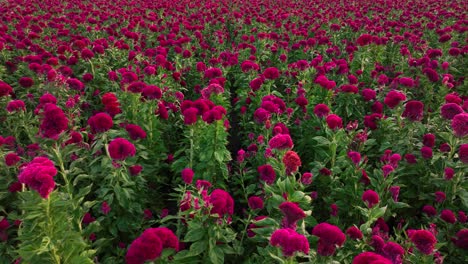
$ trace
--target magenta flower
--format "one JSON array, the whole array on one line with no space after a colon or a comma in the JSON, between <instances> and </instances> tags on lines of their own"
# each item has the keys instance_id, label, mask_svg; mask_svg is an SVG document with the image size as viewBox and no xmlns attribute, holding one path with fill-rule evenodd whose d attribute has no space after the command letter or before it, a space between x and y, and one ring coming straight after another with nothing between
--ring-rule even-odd
<instances>
[{"instance_id":1,"label":"magenta flower","mask_svg":"<svg viewBox=\"0 0 468 264\"><path fill-rule=\"evenodd\" d=\"M269 67L264 70L263 75L265 78L266 79L274 80L275 79L279 78L279 76L280 74L278 69L274 67Z\"/></svg>"},{"instance_id":2,"label":"magenta flower","mask_svg":"<svg viewBox=\"0 0 468 264\"><path fill-rule=\"evenodd\" d=\"M263 199L257 196L252 196L248 198L248 203L249 207L253 210L259 209L263 209L264 205Z\"/></svg>"},{"instance_id":3,"label":"magenta flower","mask_svg":"<svg viewBox=\"0 0 468 264\"><path fill-rule=\"evenodd\" d=\"M346 230L346 234L352 239L356 240L358 239L362 239L363 237L363 235L361 231L355 226L351 226Z\"/></svg>"},{"instance_id":4,"label":"magenta flower","mask_svg":"<svg viewBox=\"0 0 468 264\"><path fill-rule=\"evenodd\" d=\"M287 149L291 149L293 146L293 142L289 134L278 134L269 140L269 147L272 149L278 149L282 150Z\"/></svg>"},{"instance_id":5,"label":"magenta flower","mask_svg":"<svg viewBox=\"0 0 468 264\"><path fill-rule=\"evenodd\" d=\"M458 231L454 238L452 238L452 242L459 248L466 250L468 250L468 229L464 228L466 229L460 229L462 230Z\"/></svg>"},{"instance_id":6,"label":"magenta flower","mask_svg":"<svg viewBox=\"0 0 468 264\"><path fill-rule=\"evenodd\" d=\"M364 192L362 196L362 200L367 204L369 208L371 208L378 203L379 203L379 194L372 190L368 190Z\"/></svg>"},{"instance_id":7,"label":"magenta flower","mask_svg":"<svg viewBox=\"0 0 468 264\"><path fill-rule=\"evenodd\" d=\"M270 185L273 184L276 178L276 174L272 166L268 164L266 164L258 167L257 170L260 175L260 179L266 183Z\"/></svg>"},{"instance_id":8,"label":"magenta flower","mask_svg":"<svg viewBox=\"0 0 468 264\"><path fill-rule=\"evenodd\" d=\"M461 138L466 136L467 134L468 136L468 113L461 113L454 116L451 123L451 126L455 135L456 136Z\"/></svg>"},{"instance_id":9,"label":"magenta flower","mask_svg":"<svg viewBox=\"0 0 468 264\"><path fill-rule=\"evenodd\" d=\"M183 180L185 184L191 184L193 180L194 173L192 169L190 168L184 168L181 173L182 180Z\"/></svg>"},{"instance_id":10,"label":"magenta flower","mask_svg":"<svg viewBox=\"0 0 468 264\"><path fill-rule=\"evenodd\" d=\"M125 258L127 264L143 264L147 261L155 260L157 258L161 256L163 249L168 248L172 248L177 251L179 246L178 245L179 243L177 238L172 231L166 228L149 228L144 231L138 238L133 241L128 250Z\"/></svg>"},{"instance_id":11,"label":"magenta flower","mask_svg":"<svg viewBox=\"0 0 468 264\"><path fill-rule=\"evenodd\" d=\"M128 132L129 136L132 140L145 139L147 135L145 131L139 126L134 124L129 124L125 126L125 130Z\"/></svg>"},{"instance_id":12,"label":"magenta flower","mask_svg":"<svg viewBox=\"0 0 468 264\"><path fill-rule=\"evenodd\" d=\"M325 117L329 114L330 110L328 106L324 104L318 104L314 107L314 111L313 111L316 116L320 118Z\"/></svg>"},{"instance_id":13,"label":"magenta flower","mask_svg":"<svg viewBox=\"0 0 468 264\"><path fill-rule=\"evenodd\" d=\"M105 113L97 113L88 119L88 125L90 126L92 134L93 133L100 133L105 132L112 128L113 124L113 122L112 118L109 114Z\"/></svg>"},{"instance_id":14,"label":"magenta flower","mask_svg":"<svg viewBox=\"0 0 468 264\"><path fill-rule=\"evenodd\" d=\"M43 119L40 126L40 132L42 136L46 138L57 139L60 134L65 131L68 127L68 120L63 111L58 107L54 104L50 103L44 105Z\"/></svg>"},{"instance_id":15,"label":"magenta flower","mask_svg":"<svg viewBox=\"0 0 468 264\"><path fill-rule=\"evenodd\" d=\"M215 188L209 197L209 202L212 207L210 213L213 214L217 214L220 218L224 216L225 215L232 215L234 212L234 201L230 195L225 191L220 189L216 189Z\"/></svg>"},{"instance_id":16,"label":"magenta flower","mask_svg":"<svg viewBox=\"0 0 468 264\"><path fill-rule=\"evenodd\" d=\"M55 182L53 178L57 173L57 171L52 161L46 158L42 157L36 157L29 163L22 167L18 176L19 182L28 185L31 189L35 190L39 193L42 198L48 198L49 195L53 190L55 186Z\"/></svg>"},{"instance_id":17,"label":"magenta flower","mask_svg":"<svg viewBox=\"0 0 468 264\"><path fill-rule=\"evenodd\" d=\"M440 215L441 219L448 223L454 224L457 221L456 218L455 214L449 209L446 209L442 210Z\"/></svg>"},{"instance_id":18,"label":"magenta flower","mask_svg":"<svg viewBox=\"0 0 468 264\"><path fill-rule=\"evenodd\" d=\"M406 103L404 112L402 113L402 117L406 117L407 118L411 121L420 121L423 119L424 109L424 104L419 101L413 100Z\"/></svg>"},{"instance_id":19,"label":"magenta flower","mask_svg":"<svg viewBox=\"0 0 468 264\"><path fill-rule=\"evenodd\" d=\"M347 238L342 231L336 226L326 223L320 223L314 227L311 234L319 237L318 246L318 254L322 256L332 256L335 252L336 246L342 246Z\"/></svg>"},{"instance_id":20,"label":"magenta flower","mask_svg":"<svg viewBox=\"0 0 468 264\"><path fill-rule=\"evenodd\" d=\"M279 207L284 216L283 220L282 221L282 227L285 228L291 228L295 230L297 221L298 221L306 217L305 213L304 212L296 203L290 202L286 201L288 202L283 202Z\"/></svg>"},{"instance_id":21,"label":"magenta flower","mask_svg":"<svg viewBox=\"0 0 468 264\"><path fill-rule=\"evenodd\" d=\"M440 111L443 118L448 120L452 120L456 115L464 112L462 107L455 103L447 103L442 106Z\"/></svg>"},{"instance_id":22,"label":"magenta flower","mask_svg":"<svg viewBox=\"0 0 468 264\"><path fill-rule=\"evenodd\" d=\"M384 102L388 107L392 109L396 107L400 102L406 100L406 96L402 93L398 91L394 90L391 90L386 96L384 100Z\"/></svg>"},{"instance_id":23,"label":"magenta flower","mask_svg":"<svg viewBox=\"0 0 468 264\"><path fill-rule=\"evenodd\" d=\"M284 165L285 165L287 175L291 175L292 173L296 172L301 165L301 160L297 153L293 151L289 150L285 153L285 154L282 160Z\"/></svg>"},{"instance_id":24,"label":"magenta flower","mask_svg":"<svg viewBox=\"0 0 468 264\"><path fill-rule=\"evenodd\" d=\"M411 233L409 230L408 235L418 250L422 253L426 255L431 255L433 252L435 248L437 241L434 235L430 232L426 230L411 230Z\"/></svg>"},{"instance_id":25,"label":"magenta flower","mask_svg":"<svg viewBox=\"0 0 468 264\"><path fill-rule=\"evenodd\" d=\"M333 114L331 114L326 117L326 122L329 128L333 130L338 129L343 127L342 119L337 115Z\"/></svg>"},{"instance_id":26,"label":"magenta flower","mask_svg":"<svg viewBox=\"0 0 468 264\"><path fill-rule=\"evenodd\" d=\"M383 264L394 264L390 260L386 258L379 254L372 252L363 252L355 257L353 260L352 264L370 264L374 263Z\"/></svg>"},{"instance_id":27,"label":"magenta flower","mask_svg":"<svg viewBox=\"0 0 468 264\"><path fill-rule=\"evenodd\" d=\"M284 257L288 257L293 256L295 252L301 252L308 255L310 249L309 247L309 243L307 239L304 235L300 234L293 230L288 228L283 229L279 229L274 231L270 239L270 244L273 246L281 246Z\"/></svg>"},{"instance_id":28,"label":"magenta flower","mask_svg":"<svg viewBox=\"0 0 468 264\"><path fill-rule=\"evenodd\" d=\"M129 157L131 157L135 156L136 152L136 148L135 147L132 143L127 140L123 138L114 138L109 144L108 149L110 157L115 160L123 160Z\"/></svg>"}]
</instances>

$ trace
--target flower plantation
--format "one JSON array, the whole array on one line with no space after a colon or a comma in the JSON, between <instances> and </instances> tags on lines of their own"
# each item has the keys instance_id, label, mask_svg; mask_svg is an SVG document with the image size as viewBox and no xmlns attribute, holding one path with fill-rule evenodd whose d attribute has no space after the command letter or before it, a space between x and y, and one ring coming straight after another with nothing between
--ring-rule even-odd
<instances>
[{"instance_id":1,"label":"flower plantation","mask_svg":"<svg viewBox=\"0 0 468 264\"><path fill-rule=\"evenodd\" d=\"M468 10L465 1L417 0L336 1L230 0L175 1L121 0L111 1L5 0L0 7L0 263L128 263L351 263L355 264L468 263L468 59Z\"/></svg>"}]
</instances>

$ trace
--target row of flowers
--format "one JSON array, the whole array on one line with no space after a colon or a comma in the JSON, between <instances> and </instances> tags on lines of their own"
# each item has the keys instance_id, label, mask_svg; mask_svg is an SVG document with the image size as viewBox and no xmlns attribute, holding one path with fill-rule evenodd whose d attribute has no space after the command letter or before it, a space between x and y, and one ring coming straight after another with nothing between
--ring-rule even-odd
<instances>
[{"instance_id":1,"label":"row of flowers","mask_svg":"<svg viewBox=\"0 0 468 264\"><path fill-rule=\"evenodd\" d=\"M467 261L468 159L468 95L466 91L466 5L461 1L330 1L323 3L319 1L142 1L32 1L27 5L18 0L10 0L0 7L0 136L0 240L0 261L8 263L167 263L272 263L460 263Z\"/></svg>"}]
</instances>

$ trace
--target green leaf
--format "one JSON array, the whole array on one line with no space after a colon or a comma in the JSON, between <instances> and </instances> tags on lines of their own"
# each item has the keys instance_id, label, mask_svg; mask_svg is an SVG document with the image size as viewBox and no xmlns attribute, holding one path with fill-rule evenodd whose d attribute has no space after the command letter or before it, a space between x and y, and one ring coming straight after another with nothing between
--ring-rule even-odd
<instances>
[{"instance_id":1,"label":"green leaf","mask_svg":"<svg viewBox=\"0 0 468 264\"><path fill-rule=\"evenodd\" d=\"M312 138L316 141L317 141L318 145L317 143L317 146L328 145L330 144L330 141L326 138L322 136L317 136Z\"/></svg>"},{"instance_id":2,"label":"green leaf","mask_svg":"<svg viewBox=\"0 0 468 264\"><path fill-rule=\"evenodd\" d=\"M409 204L401 202L395 202L394 204L395 208L410 208L411 206Z\"/></svg>"},{"instance_id":3,"label":"green leaf","mask_svg":"<svg viewBox=\"0 0 468 264\"><path fill-rule=\"evenodd\" d=\"M202 240L203 238L206 234L206 230L202 228L197 228L195 229L190 229L185 236L184 239L185 242L192 242Z\"/></svg>"},{"instance_id":4,"label":"green leaf","mask_svg":"<svg viewBox=\"0 0 468 264\"><path fill-rule=\"evenodd\" d=\"M197 256L201 254L205 251L206 251L208 247L208 242L205 240L201 240L203 241L198 241L194 243L190 246L190 248L188 256Z\"/></svg>"},{"instance_id":5,"label":"green leaf","mask_svg":"<svg viewBox=\"0 0 468 264\"><path fill-rule=\"evenodd\" d=\"M209 257L212 263L215 264L223 264L224 262L224 252L221 248L217 247L215 247L209 251Z\"/></svg>"},{"instance_id":6,"label":"green leaf","mask_svg":"<svg viewBox=\"0 0 468 264\"><path fill-rule=\"evenodd\" d=\"M464 190L462 190L461 189L460 194L459 196L462 202L465 207L468 207L468 191Z\"/></svg>"}]
</instances>

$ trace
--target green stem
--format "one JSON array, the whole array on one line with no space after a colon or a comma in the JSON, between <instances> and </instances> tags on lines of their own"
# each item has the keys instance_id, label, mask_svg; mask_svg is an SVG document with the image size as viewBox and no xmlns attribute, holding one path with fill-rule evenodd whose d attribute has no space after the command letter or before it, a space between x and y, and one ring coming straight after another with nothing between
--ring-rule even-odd
<instances>
[{"instance_id":1,"label":"green stem","mask_svg":"<svg viewBox=\"0 0 468 264\"><path fill-rule=\"evenodd\" d=\"M249 212L248 218L245 224L244 233L243 231L242 236L240 241L240 245L243 245L243 240L244 242L245 235L247 232L247 230L249 226L250 222L252 218L252 216Z\"/></svg>"},{"instance_id":2,"label":"green stem","mask_svg":"<svg viewBox=\"0 0 468 264\"><path fill-rule=\"evenodd\" d=\"M51 199L50 197L46 199L46 207L47 227L47 236L50 240L49 244L50 243L54 243L53 236L53 221L50 212L50 207ZM52 245L51 250L52 260L53 258L54 263L61 264L60 257L57 253L57 248L56 250L55 245Z\"/></svg>"}]
</instances>

